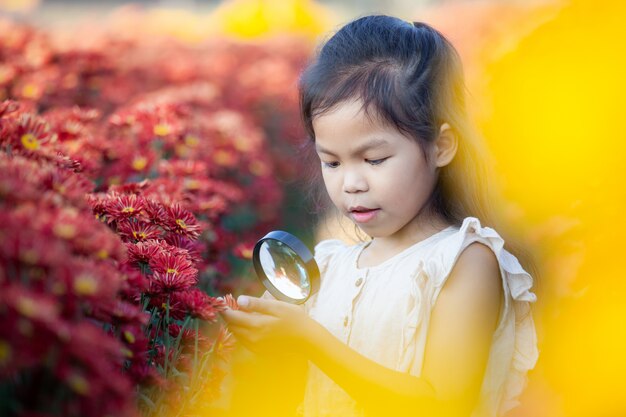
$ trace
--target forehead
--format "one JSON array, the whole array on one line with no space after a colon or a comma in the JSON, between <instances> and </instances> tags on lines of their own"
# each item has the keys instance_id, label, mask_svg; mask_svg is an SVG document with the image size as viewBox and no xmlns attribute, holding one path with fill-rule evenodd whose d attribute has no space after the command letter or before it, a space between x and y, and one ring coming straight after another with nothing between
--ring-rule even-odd
<instances>
[{"instance_id":1,"label":"forehead","mask_svg":"<svg viewBox=\"0 0 626 417\"><path fill-rule=\"evenodd\" d=\"M360 100L353 100L340 103L322 114L314 118L312 122L315 135L317 149L357 148L364 143L382 139L390 145L398 141L410 140L394 128L383 122L376 112L370 110L366 113Z\"/></svg>"}]
</instances>

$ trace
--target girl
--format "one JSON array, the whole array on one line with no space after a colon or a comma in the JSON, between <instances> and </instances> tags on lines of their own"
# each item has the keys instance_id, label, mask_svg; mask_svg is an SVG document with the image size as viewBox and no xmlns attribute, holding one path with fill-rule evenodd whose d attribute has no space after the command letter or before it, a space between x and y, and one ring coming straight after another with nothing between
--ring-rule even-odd
<instances>
[{"instance_id":1,"label":"girl","mask_svg":"<svg viewBox=\"0 0 626 417\"><path fill-rule=\"evenodd\" d=\"M351 246L334 239L320 242L314 249L321 273L320 291L301 307L271 299L239 296L240 311L228 310L222 314L238 340L255 352L299 352L310 362L305 393L299 412L305 416L419 415L466 416L497 416L513 407L524 385L525 375L537 360L535 329L528 305L536 299L531 291L532 279L513 255L503 248L504 241L494 229L481 225L489 221L480 156L466 117L462 69L455 49L441 34L424 23L410 23L387 16L365 16L346 25L327 41L300 79L301 111L310 142L320 159L323 184L334 206L372 239Z\"/></svg>"}]
</instances>

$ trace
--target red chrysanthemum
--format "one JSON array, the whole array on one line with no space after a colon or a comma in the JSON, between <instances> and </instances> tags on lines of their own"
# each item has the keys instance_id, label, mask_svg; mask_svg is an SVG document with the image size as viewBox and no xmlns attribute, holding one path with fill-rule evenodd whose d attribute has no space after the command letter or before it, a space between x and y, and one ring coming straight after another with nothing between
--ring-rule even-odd
<instances>
[{"instance_id":1,"label":"red chrysanthemum","mask_svg":"<svg viewBox=\"0 0 626 417\"><path fill-rule=\"evenodd\" d=\"M20 107L19 103L11 100L4 100L4 101L0 103L0 117L16 112L19 108Z\"/></svg>"},{"instance_id":2,"label":"red chrysanthemum","mask_svg":"<svg viewBox=\"0 0 626 417\"><path fill-rule=\"evenodd\" d=\"M247 259L248 260L252 259L253 251L254 247L254 243L242 242L233 247L233 251L234 255L243 259Z\"/></svg>"},{"instance_id":3,"label":"red chrysanthemum","mask_svg":"<svg viewBox=\"0 0 626 417\"><path fill-rule=\"evenodd\" d=\"M149 264L153 272L150 283L151 291L155 293L178 291L189 288L197 283L197 276L198 272L190 260L185 257L165 252L160 252L151 259Z\"/></svg>"},{"instance_id":4,"label":"red chrysanthemum","mask_svg":"<svg viewBox=\"0 0 626 417\"><path fill-rule=\"evenodd\" d=\"M200 232L200 227L196 219L192 213L182 207L177 203L166 209L166 223L165 225L168 230L188 237L194 239L198 237Z\"/></svg>"},{"instance_id":5,"label":"red chrysanthemum","mask_svg":"<svg viewBox=\"0 0 626 417\"><path fill-rule=\"evenodd\" d=\"M188 256L196 265L201 264L203 260L201 254L204 249L205 251L205 244L197 240L192 240L184 236L176 234L169 234L165 236L165 241L170 245L185 251L187 252Z\"/></svg>"},{"instance_id":6,"label":"red chrysanthemum","mask_svg":"<svg viewBox=\"0 0 626 417\"><path fill-rule=\"evenodd\" d=\"M233 310L239 310L240 308L235 298L229 293L224 296L219 298L223 303L225 306Z\"/></svg>"},{"instance_id":7,"label":"red chrysanthemum","mask_svg":"<svg viewBox=\"0 0 626 417\"><path fill-rule=\"evenodd\" d=\"M164 225L166 218L166 211L162 204L150 198L146 198L144 210L148 219L153 223L157 225Z\"/></svg>"},{"instance_id":8,"label":"red chrysanthemum","mask_svg":"<svg viewBox=\"0 0 626 417\"><path fill-rule=\"evenodd\" d=\"M128 255L128 259L130 263L144 263L149 264L151 260L155 258L157 254L161 252L161 243L157 240L151 240L153 239L142 242L132 243L127 243Z\"/></svg>"},{"instance_id":9,"label":"red chrysanthemum","mask_svg":"<svg viewBox=\"0 0 626 417\"><path fill-rule=\"evenodd\" d=\"M172 293L171 303L172 305L195 318L199 318L208 321L216 321L217 313L225 309L225 304L223 300L210 296L197 288L192 288L188 291L178 292Z\"/></svg>"},{"instance_id":10,"label":"red chrysanthemum","mask_svg":"<svg viewBox=\"0 0 626 417\"><path fill-rule=\"evenodd\" d=\"M40 149L43 144L56 141L56 136L50 129L50 127L46 121L32 114L25 113L18 116L15 126L14 135L12 139L13 145L19 149L23 149L26 151L36 151Z\"/></svg>"},{"instance_id":11,"label":"red chrysanthemum","mask_svg":"<svg viewBox=\"0 0 626 417\"><path fill-rule=\"evenodd\" d=\"M182 341L185 343L194 344L197 334L199 345L204 347L207 343L208 339L199 331L196 335L196 331L192 328L184 328L178 324L172 323L169 327L169 332L172 337L176 338L180 335ZM180 334L182 329L182 335Z\"/></svg>"},{"instance_id":12,"label":"red chrysanthemum","mask_svg":"<svg viewBox=\"0 0 626 417\"><path fill-rule=\"evenodd\" d=\"M228 360L229 355L234 348L235 342L231 332L223 325L220 325L220 329L214 342L213 351L216 355L224 360Z\"/></svg>"},{"instance_id":13,"label":"red chrysanthemum","mask_svg":"<svg viewBox=\"0 0 626 417\"><path fill-rule=\"evenodd\" d=\"M124 240L125 241L144 241L158 238L161 234L161 229L157 226L151 223L141 221L123 220L118 225L118 231Z\"/></svg>"},{"instance_id":14,"label":"red chrysanthemum","mask_svg":"<svg viewBox=\"0 0 626 417\"><path fill-rule=\"evenodd\" d=\"M108 203L106 212L115 220L117 221L140 216L145 206L145 203L143 198L134 194L129 195L121 195L113 197Z\"/></svg>"}]
</instances>

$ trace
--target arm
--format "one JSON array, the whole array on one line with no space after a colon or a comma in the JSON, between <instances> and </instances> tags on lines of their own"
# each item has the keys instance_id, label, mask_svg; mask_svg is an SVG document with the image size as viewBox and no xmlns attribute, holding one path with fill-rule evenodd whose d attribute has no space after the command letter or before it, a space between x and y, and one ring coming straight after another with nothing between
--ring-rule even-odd
<instances>
[{"instance_id":1,"label":"arm","mask_svg":"<svg viewBox=\"0 0 626 417\"><path fill-rule=\"evenodd\" d=\"M338 340L322 326L304 314L301 308L281 302L251 298L252 303L246 309L257 313L231 311L224 314L236 336L251 349L274 351L287 345L304 353L324 372L374 415L427 413L431 415L468 415L477 396L497 317L501 291L501 281L498 263L490 249L480 244L472 244L460 256L440 296L432 317L422 376L419 378L387 368L365 357Z\"/></svg>"}]
</instances>

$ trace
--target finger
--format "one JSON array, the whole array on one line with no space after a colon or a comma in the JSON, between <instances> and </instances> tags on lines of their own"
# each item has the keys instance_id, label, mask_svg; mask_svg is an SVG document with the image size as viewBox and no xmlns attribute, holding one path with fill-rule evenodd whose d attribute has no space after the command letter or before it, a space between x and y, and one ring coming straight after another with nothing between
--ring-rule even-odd
<instances>
[{"instance_id":1,"label":"finger","mask_svg":"<svg viewBox=\"0 0 626 417\"><path fill-rule=\"evenodd\" d=\"M245 311L252 311L256 312L275 316L279 315L281 311L285 308L286 303L282 301L266 299L244 295L240 295L237 300L238 303L241 309Z\"/></svg>"},{"instance_id":2,"label":"finger","mask_svg":"<svg viewBox=\"0 0 626 417\"><path fill-rule=\"evenodd\" d=\"M228 309L220 312L220 313L227 323L229 327L234 326L249 328L255 327L257 324L257 319L252 313L239 310Z\"/></svg>"}]
</instances>

